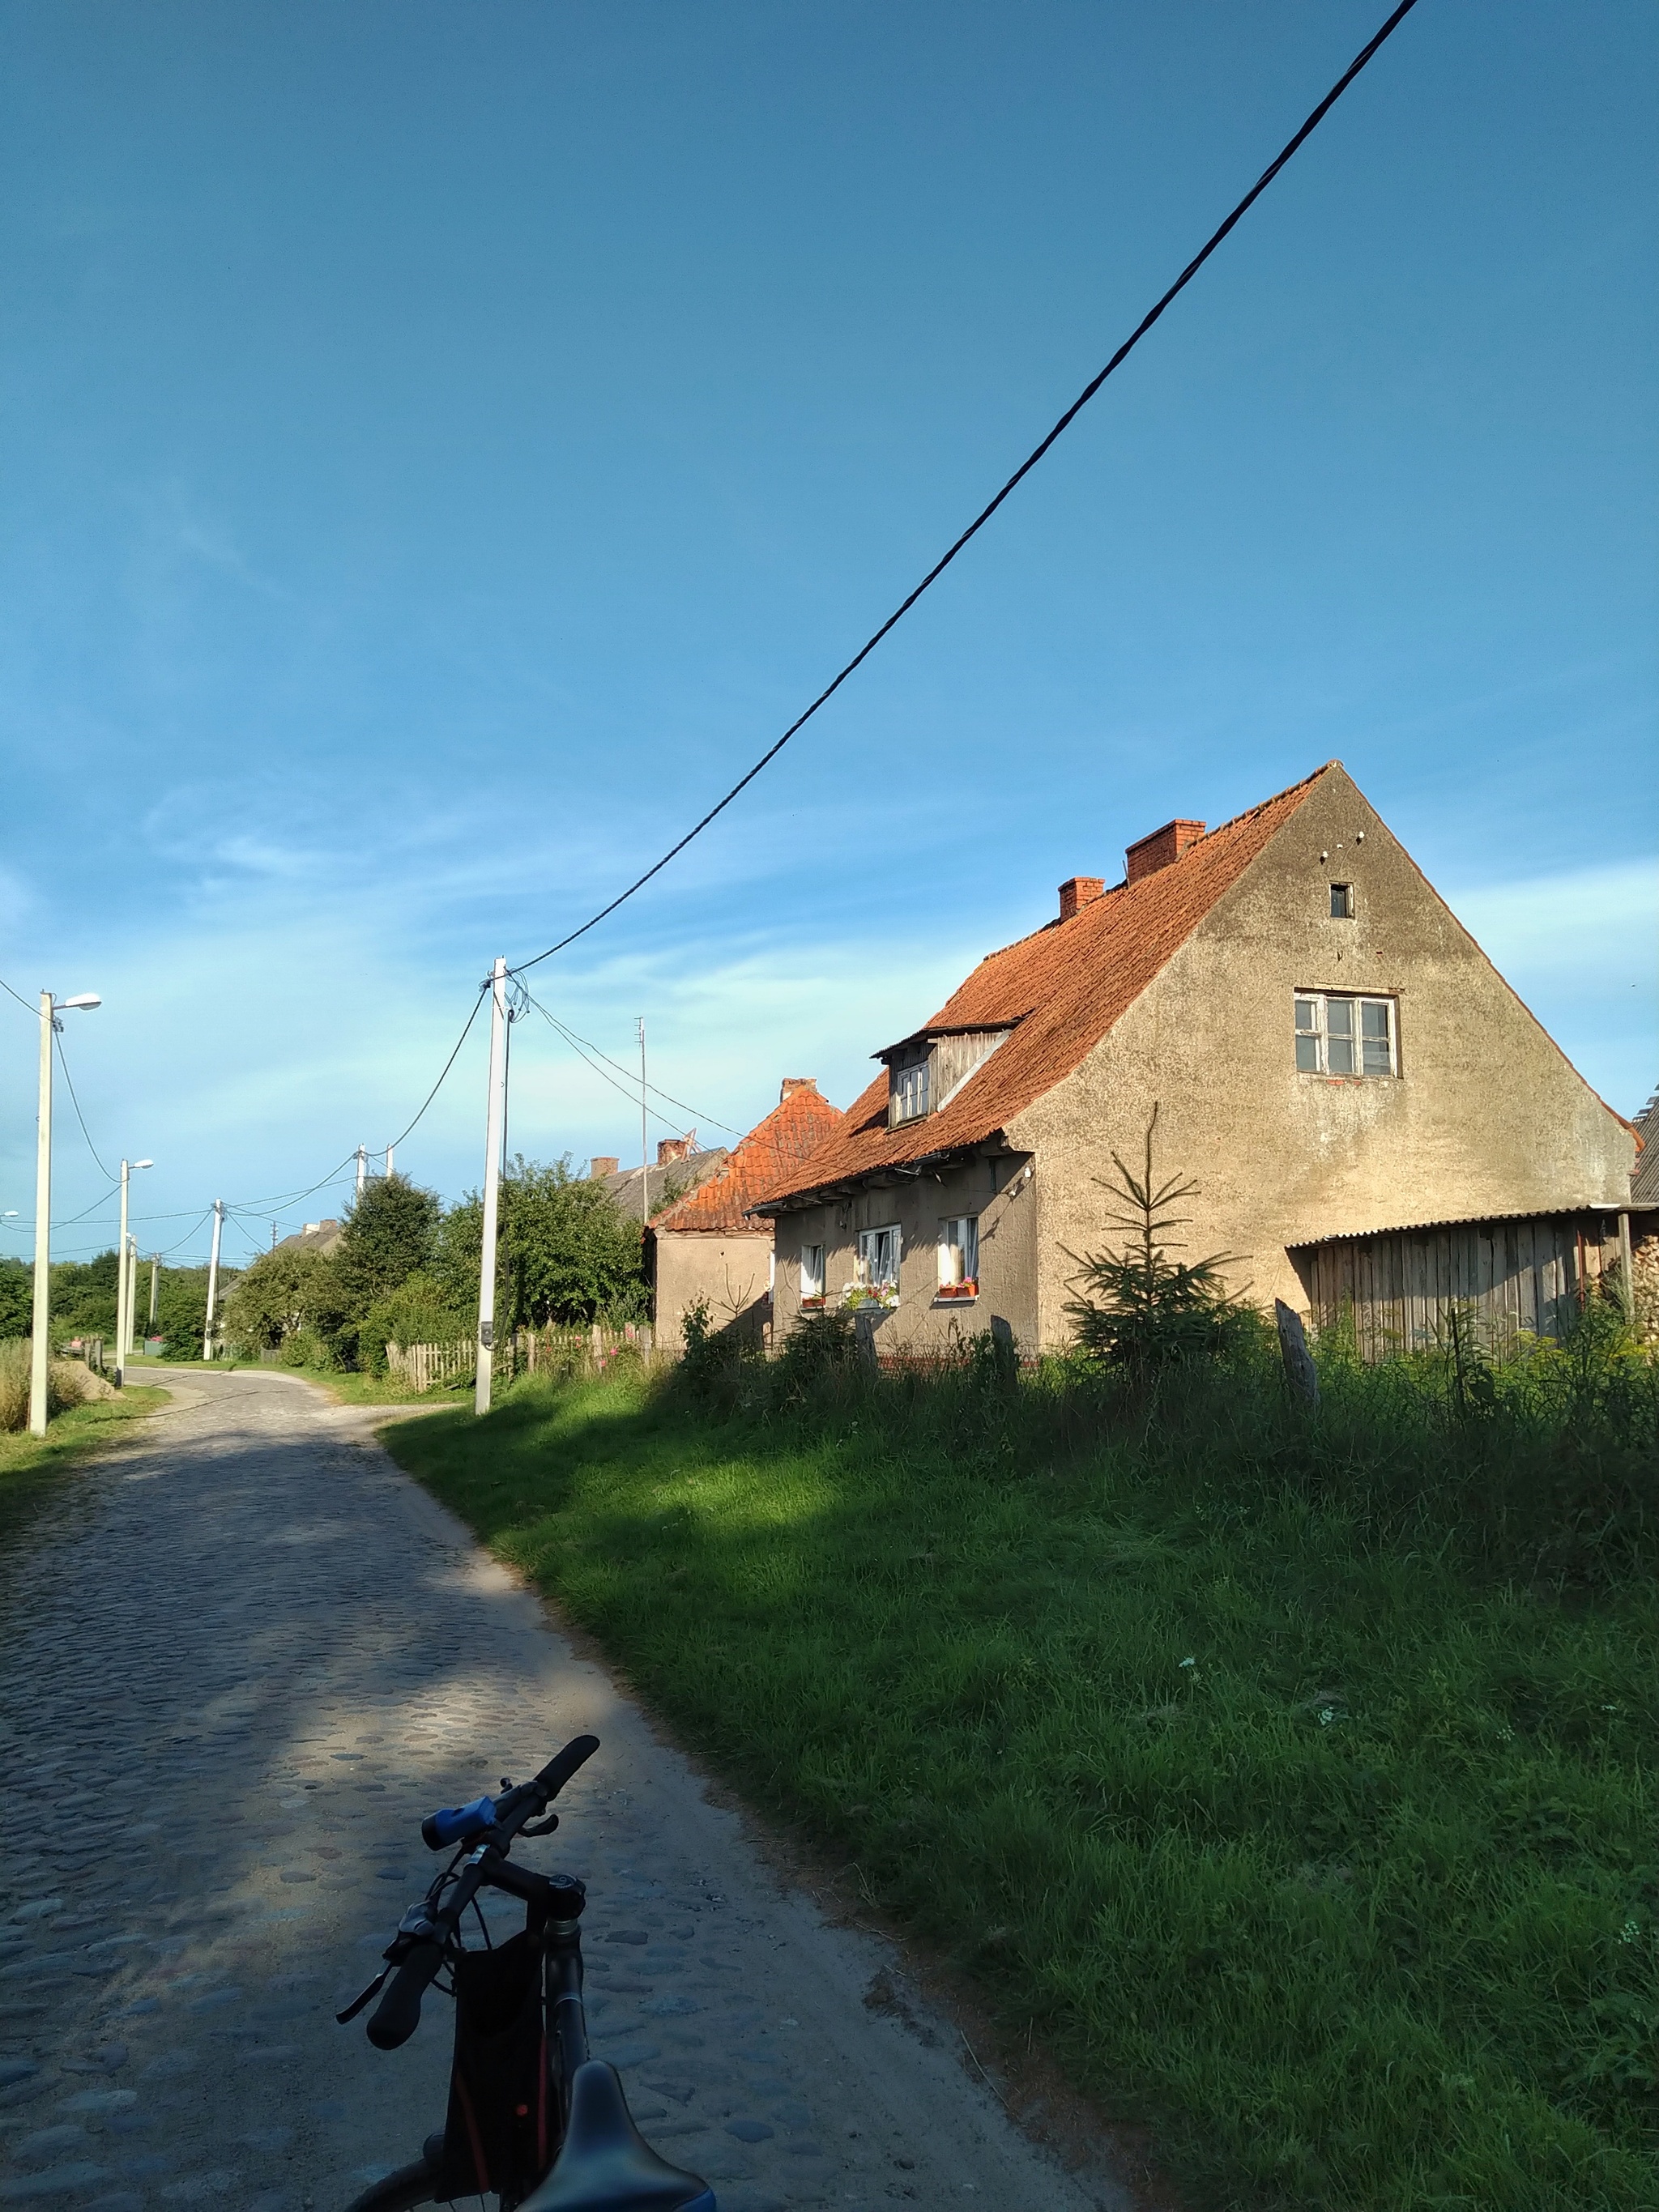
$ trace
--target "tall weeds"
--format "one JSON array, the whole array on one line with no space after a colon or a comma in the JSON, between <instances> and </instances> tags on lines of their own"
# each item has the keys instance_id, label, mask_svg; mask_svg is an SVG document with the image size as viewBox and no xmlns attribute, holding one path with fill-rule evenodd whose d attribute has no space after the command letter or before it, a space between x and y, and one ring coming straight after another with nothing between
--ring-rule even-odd
<instances>
[{"instance_id":1,"label":"tall weeds","mask_svg":"<svg viewBox=\"0 0 1659 2212\"><path fill-rule=\"evenodd\" d=\"M31 1345L27 1338L0 1341L0 1432L20 1431L27 1425L29 1413ZM86 1395L82 1381L85 1370L76 1362L52 1359L49 1368L49 1417L82 1402Z\"/></svg>"}]
</instances>

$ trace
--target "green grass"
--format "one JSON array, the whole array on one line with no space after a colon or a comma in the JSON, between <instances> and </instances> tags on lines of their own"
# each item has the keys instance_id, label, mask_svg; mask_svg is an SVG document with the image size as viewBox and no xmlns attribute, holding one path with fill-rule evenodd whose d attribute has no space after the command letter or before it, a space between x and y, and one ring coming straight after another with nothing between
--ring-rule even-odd
<instances>
[{"instance_id":1,"label":"green grass","mask_svg":"<svg viewBox=\"0 0 1659 2212\"><path fill-rule=\"evenodd\" d=\"M155 1413L167 1403L171 1395L165 1388L133 1384L115 1397L69 1407L52 1416L46 1437L36 1437L27 1431L0 1432L0 1478L19 1477L46 1472L83 1455L112 1427L125 1420Z\"/></svg>"},{"instance_id":2,"label":"green grass","mask_svg":"<svg viewBox=\"0 0 1659 2212\"><path fill-rule=\"evenodd\" d=\"M1616 1421L1455 1423L1398 1376L1333 1376L1318 1416L1297 1414L1260 1374L1151 1401L1049 1376L1007 1397L974 1376L788 1389L769 1379L727 1391L722 1415L636 1376L516 1389L483 1425L454 1413L388 1431L396 1456L594 1634L657 1708L753 1803L805 1825L902 1924L976 1978L1011 2039L1033 2033L1112 2115L1152 2123L1164 2160L1200 2203L1390 2212L1635 2212L1659 2202L1653 2039L1659 2027L1659 1858L1653 1771L1659 1717L1650 1435L1642 1397Z\"/></svg>"}]
</instances>

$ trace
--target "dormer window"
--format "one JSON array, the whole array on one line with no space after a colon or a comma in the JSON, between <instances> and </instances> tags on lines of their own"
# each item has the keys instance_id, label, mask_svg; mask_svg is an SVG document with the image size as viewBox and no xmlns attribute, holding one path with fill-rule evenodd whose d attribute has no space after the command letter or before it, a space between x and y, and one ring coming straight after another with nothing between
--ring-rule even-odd
<instances>
[{"instance_id":1,"label":"dormer window","mask_svg":"<svg viewBox=\"0 0 1659 2212\"><path fill-rule=\"evenodd\" d=\"M994 1029L944 1028L915 1036L878 1054L890 1069L889 1125L895 1127L944 1110L982 1064L1012 1033L1012 1024Z\"/></svg>"},{"instance_id":2,"label":"dormer window","mask_svg":"<svg viewBox=\"0 0 1659 2212\"><path fill-rule=\"evenodd\" d=\"M890 1122L895 1126L926 1116L929 1110L930 1083L930 1058L924 1050L922 1054L891 1069Z\"/></svg>"}]
</instances>

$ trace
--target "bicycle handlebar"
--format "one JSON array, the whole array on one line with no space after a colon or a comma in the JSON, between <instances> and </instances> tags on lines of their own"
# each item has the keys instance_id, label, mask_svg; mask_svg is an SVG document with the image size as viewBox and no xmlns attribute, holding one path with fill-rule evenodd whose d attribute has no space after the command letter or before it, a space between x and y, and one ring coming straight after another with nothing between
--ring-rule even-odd
<instances>
[{"instance_id":1,"label":"bicycle handlebar","mask_svg":"<svg viewBox=\"0 0 1659 2212\"><path fill-rule=\"evenodd\" d=\"M423 1994L441 1968L445 1956L443 1942L429 1941L416 1944L399 1966L367 2026L368 2039L378 2048L390 2051L406 2042L419 2025Z\"/></svg>"},{"instance_id":2,"label":"bicycle handlebar","mask_svg":"<svg viewBox=\"0 0 1659 2212\"><path fill-rule=\"evenodd\" d=\"M378 2048L392 2051L408 2040L418 2026L424 1992L440 1970L460 1919L487 1875L486 1857L492 1850L504 1854L529 1818L542 1812L599 1746L599 1739L588 1734L572 1740L530 1782L508 1790L497 1799L481 1798L467 1807L431 1816L422 1826L428 1844L434 1844L432 1832L441 1821L447 1826L447 1841L477 1833L481 1838L443 1907L431 1917L428 1934L422 1935L404 1954L366 2029L370 2041ZM447 1824L467 1822L459 1830Z\"/></svg>"}]
</instances>

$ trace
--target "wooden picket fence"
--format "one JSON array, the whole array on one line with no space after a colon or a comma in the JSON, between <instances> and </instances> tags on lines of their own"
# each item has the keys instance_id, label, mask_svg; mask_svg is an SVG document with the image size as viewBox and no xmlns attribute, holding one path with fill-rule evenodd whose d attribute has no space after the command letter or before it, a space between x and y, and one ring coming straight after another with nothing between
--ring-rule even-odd
<instances>
[{"instance_id":1,"label":"wooden picket fence","mask_svg":"<svg viewBox=\"0 0 1659 2212\"><path fill-rule=\"evenodd\" d=\"M452 1381L475 1371L475 1348L471 1340L441 1344L418 1344L404 1347L388 1342L386 1350L388 1370L416 1393L424 1393L437 1384Z\"/></svg>"},{"instance_id":2,"label":"wooden picket fence","mask_svg":"<svg viewBox=\"0 0 1659 2212\"><path fill-rule=\"evenodd\" d=\"M494 1375L501 1382L526 1373L571 1374L602 1372L618 1354L628 1353L649 1362L672 1356L657 1350L649 1324L627 1324L617 1330L595 1324L592 1328L520 1329L501 1339L494 1351ZM419 1395L476 1372L476 1348L471 1340L442 1344L386 1345L388 1370Z\"/></svg>"}]
</instances>

